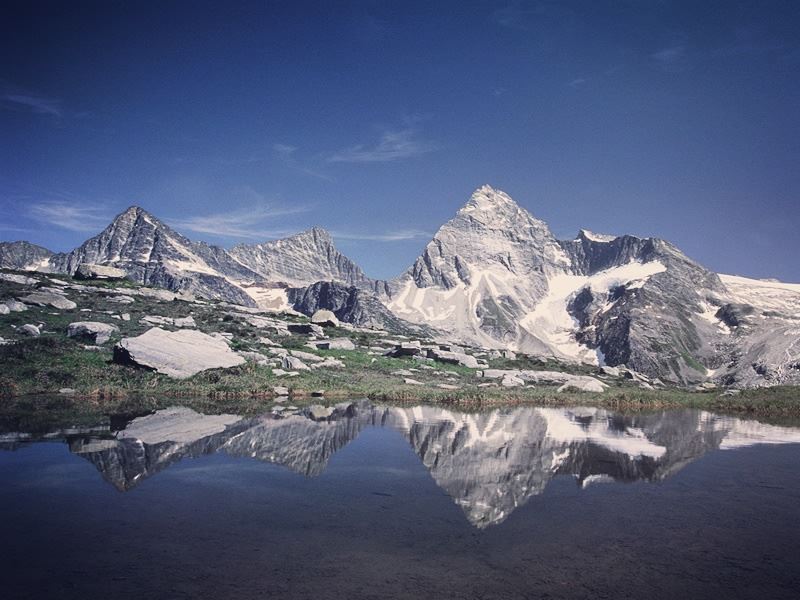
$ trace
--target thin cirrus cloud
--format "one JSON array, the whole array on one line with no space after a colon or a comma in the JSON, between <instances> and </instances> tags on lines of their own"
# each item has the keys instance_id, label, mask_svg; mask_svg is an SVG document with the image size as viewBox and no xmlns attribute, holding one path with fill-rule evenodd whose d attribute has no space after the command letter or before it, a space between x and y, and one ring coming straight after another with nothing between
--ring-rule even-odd
<instances>
[{"instance_id":1,"label":"thin cirrus cloud","mask_svg":"<svg viewBox=\"0 0 800 600\"><path fill-rule=\"evenodd\" d=\"M427 239L432 237L431 233L426 231L415 229L404 229L384 232L380 233L371 233L367 234L335 231L332 234L334 238L345 240L391 242L413 240L423 238Z\"/></svg>"},{"instance_id":2,"label":"thin cirrus cloud","mask_svg":"<svg viewBox=\"0 0 800 600\"><path fill-rule=\"evenodd\" d=\"M177 229L221 237L248 239L262 239L280 237L291 234L291 231L284 229L272 229L257 225L268 219L273 219L307 212L311 207L303 206L284 208L263 205L229 212L194 216L181 219L171 219L167 222Z\"/></svg>"},{"instance_id":3,"label":"thin cirrus cloud","mask_svg":"<svg viewBox=\"0 0 800 600\"><path fill-rule=\"evenodd\" d=\"M277 159L289 168L305 175L328 181L334 181L331 177L324 173L308 166L299 160L297 156L298 147L292 145L280 143L276 143L272 145L272 150Z\"/></svg>"},{"instance_id":4,"label":"thin cirrus cloud","mask_svg":"<svg viewBox=\"0 0 800 600\"><path fill-rule=\"evenodd\" d=\"M366 163L389 162L407 159L428 153L437 149L437 145L431 141L418 138L418 132L414 127L397 130L384 130L378 142L372 145L359 144L342 150L327 158L328 162L341 163Z\"/></svg>"},{"instance_id":5,"label":"thin cirrus cloud","mask_svg":"<svg viewBox=\"0 0 800 600\"><path fill-rule=\"evenodd\" d=\"M106 226L110 218L104 208L95 206L83 206L72 202L58 201L46 201L30 204L28 211L29 215L32 219L41 223L76 232L90 232Z\"/></svg>"},{"instance_id":6,"label":"thin cirrus cloud","mask_svg":"<svg viewBox=\"0 0 800 600\"><path fill-rule=\"evenodd\" d=\"M676 43L660 50L650 55L657 65L667 71L680 71L685 70L687 58L687 48L685 44L681 43Z\"/></svg>"},{"instance_id":7,"label":"thin cirrus cloud","mask_svg":"<svg viewBox=\"0 0 800 600\"><path fill-rule=\"evenodd\" d=\"M20 110L26 110L38 114L49 115L61 118L63 112L60 100L26 93L5 92L0 97L0 104L7 109Z\"/></svg>"}]
</instances>

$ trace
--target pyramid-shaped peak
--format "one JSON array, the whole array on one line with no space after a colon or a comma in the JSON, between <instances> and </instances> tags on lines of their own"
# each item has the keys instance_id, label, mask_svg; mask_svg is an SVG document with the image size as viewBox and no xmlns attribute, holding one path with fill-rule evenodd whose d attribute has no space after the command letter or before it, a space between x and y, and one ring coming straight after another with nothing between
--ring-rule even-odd
<instances>
[{"instance_id":1,"label":"pyramid-shaped peak","mask_svg":"<svg viewBox=\"0 0 800 600\"><path fill-rule=\"evenodd\" d=\"M490 210L494 211L499 210L507 210L520 208L517 204L508 194L489 185L484 185L474 191L470 198L461 210L466 212Z\"/></svg>"},{"instance_id":2,"label":"pyramid-shaped peak","mask_svg":"<svg viewBox=\"0 0 800 600\"><path fill-rule=\"evenodd\" d=\"M142 218L146 218L155 224L160 224L159 220L151 215L148 211L137 205L132 205L114 218L113 222L126 221L134 222Z\"/></svg>"},{"instance_id":3,"label":"pyramid-shaped peak","mask_svg":"<svg viewBox=\"0 0 800 600\"><path fill-rule=\"evenodd\" d=\"M325 229L319 226L315 226L289 237L289 239L309 239L317 243L332 243L333 240L331 234Z\"/></svg>"}]
</instances>

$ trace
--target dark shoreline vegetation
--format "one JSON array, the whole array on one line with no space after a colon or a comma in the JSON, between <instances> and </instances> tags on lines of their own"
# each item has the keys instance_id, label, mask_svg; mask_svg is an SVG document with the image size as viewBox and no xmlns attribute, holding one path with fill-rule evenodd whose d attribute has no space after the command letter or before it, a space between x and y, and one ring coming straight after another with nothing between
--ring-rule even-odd
<instances>
[{"instance_id":1,"label":"dark shoreline vegetation","mask_svg":"<svg viewBox=\"0 0 800 600\"><path fill-rule=\"evenodd\" d=\"M550 370L599 377L610 387L603 393L556 391L558 386L478 387L488 380L475 377L475 369L436 361L434 369L414 370L413 376L420 384L408 384L396 372L424 365L410 357L391 358L366 350L391 334L335 327L325 330L329 338L347 337L358 346L355 350L308 349L306 335L278 335L253 326L231 305L212 302L199 303L135 296L132 303L120 305L112 289L136 289L131 282L79 281L58 274L57 278L78 288L69 288L69 298L79 305L75 309L55 310L51 307L29 305L26 311L0 315L3 337L14 334L0 349L0 403L3 412L25 409L48 410L60 405L74 409L84 406L90 411L121 412L181 403L217 413L219 407L230 406L238 412L255 412L269 408L277 386L287 387L292 403L312 398L315 403L364 397L373 401L399 403L427 403L452 406L467 410L524 404L544 406L596 406L618 410L657 410L682 407L779 417L800 415L800 389L791 386L751 389L728 395L722 387L700 391L675 387L642 390L635 381L598 375L596 367L537 359L521 355L513 358L487 358L490 369ZM258 353L266 349L259 339L267 333L275 344L289 350L300 350L344 362L345 367L300 371L296 377L275 376L272 366L249 361L239 366L203 371L185 380L174 379L147 369L120 364L113 360L112 347L122 337L139 335L153 326L139 321L148 314L174 318L192 316L201 331L228 335L233 350ZM102 321L118 328L108 343L87 347L84 340L66 337L68 323L87 320ZM32 287L0 279L0 301L29 293ZM35 338L16 333L24 323L42 323L42 334ZM284 313L277 316L286 323L307 322L306 317ZM41 277L36 288L53 284L40 274L15 272L19 275ZM130 315L127 321L114 317L122 311ZM436 386L443 383L454 384L450 390ZM42 397L57 395L55 400L42 401Z\"/></svg>"}]
</instances>

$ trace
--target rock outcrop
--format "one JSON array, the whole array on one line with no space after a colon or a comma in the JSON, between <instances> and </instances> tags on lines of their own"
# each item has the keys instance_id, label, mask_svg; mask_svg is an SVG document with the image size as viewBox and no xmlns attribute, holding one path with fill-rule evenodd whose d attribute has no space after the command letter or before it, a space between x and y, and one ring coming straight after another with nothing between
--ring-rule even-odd
<instances>
[{"instance_id":1,"label":"rock outcrop","mask_svg":"<svg viewBox=\"0 0 800 600\"><path fill-rule=\"evenodd\" d=\"M153 370L174 378L183 379L205 370L215 368L227 368L243 364L245 359L232 351L226 342L220 339L195 330L186 329L170 332L160 328L152 328L140 336L122 339L114 348L114 361L126 364L132 364Z\"/></svg>"}]
</instances>

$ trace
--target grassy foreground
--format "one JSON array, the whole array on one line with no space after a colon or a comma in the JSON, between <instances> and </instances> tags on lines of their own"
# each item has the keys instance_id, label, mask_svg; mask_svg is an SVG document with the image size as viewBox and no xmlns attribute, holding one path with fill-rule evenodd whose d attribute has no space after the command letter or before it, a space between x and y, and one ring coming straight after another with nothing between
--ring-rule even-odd
<instances>
[{"instance_id":1,"label":"grassy foreground","mask_svg":"<svg viewBox=\"0 0 800 600\"><path fill-rule=\"evenodd\" d=\"M61 388L69 387L75 392L45 404L84 405L93 409L124 411L128 406L143 407L160 405L167 399L215 411L227 406L239 412L271 407L274 386L287 386L294 401L321 391L326 399L358 398L401 403L422 402L473 408L526 404L553 406L585 405L624 410L647 410L687 407L725 412L767 415L800 415L800 390L795 387L778 387L743 391L736 395L722 395L721 389L700 393L678 389L646 390L615 381L605 393L557 392L554 386L527 386L518 388L478 387L480 381L471 370L453 365L436 365L436 371L417 370L413 376L424 385L405 384L394 372L418 366L415 361L372 356L360 351L315 351L321 356L334 356L346 362L346 369L323 369L302 372L296 377L289 378L273 376L272 368L249 362L238 367L205 371L185 380L175 380L156 372L114 364L110 350L87 351L76 341L54 337L40 337L1 347L0 403L6 408L40 402L36 397L53 396ZM442 389L435 386L443 381L459 382L459 389Z\"/></svg>"},{"instance_id":2,"label":"grassy foreground","mask_svg":"<svg viewBox=\"0 0 800 600\"><path fill-rule=\"evenodd\" d=\"M276 386L288 386L293 403L312 396L319 403L319 391L327 400L362 398L386 402L447 404L467 409L524 404L555 406L588 405L623 410L647 410L688 407L724 412L766 415L800 415L800 389L791 386L744 391L735 395L723 395L723 390L695 392L679 388L646 390L623 378L604 378L609 387L604 393L557 392L556 386L530 386L505 388L477 376L474 369L443 363L424 364L409 358L388 358L373 350L387 333L332 328L325 333L333 337L346 336L358 346L356 350L313 350L306 347L307 337L295 335L281 336L258 327L235 309L212 302L166 301L138 295L122 306L110 288L129 287L131 282L82 282L67 294L78 305L75 309L57 310L47 306L30 306L27 311L0 315L0 332L10 343L0 346L0 411L27 404L55 410L57 406L86 407L90 410L124 411L129 406L143 407L177 401L215 412L226 405L239 412L269 408ZM300 371L296 377L276 376L273 367L250 362L237 367L204 371L181 381L144 369L114 363L112 345L122 337L139 335L152 326L141 319L149 314L175 318L192 316L201 332L228 334L232 348L271 357L262 339L265 334L284 349L295 349L341 360L346 367ZM81 320L103 321L119 327L112 339L101 347L90 347L65 335L69 323ZM512 359L488 358L490 368L568 371L580 375L597 375L592 366L562 364L523 356ZM39 287L53 284L47 277L36 273L36 284L21 284L0 280L0 300L22 296ZM43 333L38 337L26 337L18 329L25 323L40 323ZM294 314L272 315L286 323L307 320ZM64 282L76 283L66 276L59 276ZM418 385L403 382L408 378L418 381ZM124 311L129 320L118 318ZM69 394L58 393L68 387Z\"/></svg>"}]
</instances>

